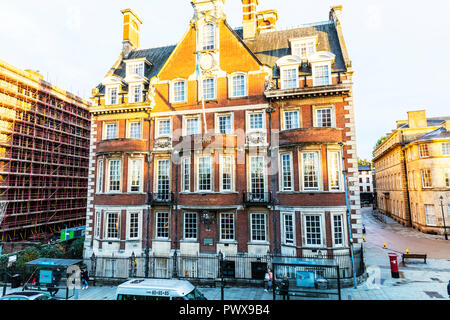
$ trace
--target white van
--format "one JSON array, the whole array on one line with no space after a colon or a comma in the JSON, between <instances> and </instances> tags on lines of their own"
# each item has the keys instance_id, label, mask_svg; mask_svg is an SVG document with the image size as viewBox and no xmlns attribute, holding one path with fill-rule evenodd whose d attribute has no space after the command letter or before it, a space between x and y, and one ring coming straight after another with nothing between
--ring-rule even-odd
<instances>
[{"instance_id":1,"label":"white van","mask_svg":"<svg viewBox=\"0 0 450 320\"><path fill-rule=\"evenodd\" d=\"M118 287L116 295L118 300L125 301L143 301L180 300L206 300L202 293L188 281L176 280L146 279L134 279L122 284Z\"/></svg>"}]
</instances>

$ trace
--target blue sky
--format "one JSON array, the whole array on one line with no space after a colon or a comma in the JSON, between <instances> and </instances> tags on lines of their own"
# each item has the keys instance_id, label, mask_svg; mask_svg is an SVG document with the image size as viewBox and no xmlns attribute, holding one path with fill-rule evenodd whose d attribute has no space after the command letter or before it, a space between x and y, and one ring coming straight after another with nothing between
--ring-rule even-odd
<instances>
[{"instance_id":1,"label":"blue sky","mask_svg":"<svg viewBox=\"0 0 450 320\"><path fill-rule=\"evenodd\" d=\"M450 88L449 73L450 42L448 16L450 9L450 1L440 0L423 1L417 0L321 0L311 1L289 0L260 0L259 10L277 9L279 14L278 26L286 27L327 20L330 6L340 4L344 5L343 18L344 34L355 72L354 80L355 112L357 127L358 154L360 158L371 158L373 147L379 137L391 131L397 119L407 119L406 111L426 109L428 116L450 116L450 106L448 95ZM144 20L141 35L141 48L177 43L186 30L193 11L189 0L171 0L161 1L151 0L113 1L62 0L14 1L0 0L0 59L23 69L39 70L47 80L84 98L89 98L91 89L97 85L120 54L122 38L122 9L131 8ZM242 26L241 0L227 0L225 8L229 24L233 27Z\"/></svg>"}]
</instances>

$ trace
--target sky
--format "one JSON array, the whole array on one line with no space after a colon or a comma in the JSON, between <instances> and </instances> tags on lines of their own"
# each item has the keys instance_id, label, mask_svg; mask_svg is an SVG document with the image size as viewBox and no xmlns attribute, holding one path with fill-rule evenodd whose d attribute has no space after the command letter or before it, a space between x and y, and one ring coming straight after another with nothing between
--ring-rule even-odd
<instances>
[{"instance_id":1,"label":"sky","mask_svg":"<svg viewBox=\"0 0 450 320\"><path fill-rule=\"evenodd\" d=\"M344 5L342 21L344 35L354 71L354 97L358 154L361 159L372 159L373 148L379 138L394 129L396 120L407 120L407 111L426 110L428 117L450 116L450 103L448 97L450 90L450 42L448 16L450 9L450 0L408 0L308 0L260 0L258 10L275 9L279 12L278 27L289 27L328 20L329 8L334 5ZM46 80L88 100L92 90L103 78L120 54L122 46L123 9L130 8L136 12L144 22L141 31L141 47L145 48L176 43L181 40L193 15L193 9L189 0L131 0L127 1L109 0L62 0L18 1L0 0L0 59L20 68L38 70ZM228 23L233 27L242 26L242 6L240 0L226 0L225 9Z\"/></svg>"}]
</instances>

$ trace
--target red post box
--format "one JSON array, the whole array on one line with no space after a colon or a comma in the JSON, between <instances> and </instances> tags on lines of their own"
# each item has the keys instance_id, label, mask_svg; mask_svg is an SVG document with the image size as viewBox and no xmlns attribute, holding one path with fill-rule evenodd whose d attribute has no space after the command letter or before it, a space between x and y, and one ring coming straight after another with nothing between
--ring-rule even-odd
<instances>
[{"instance_id":1,"label":"red post box","mask_svg":"<svg viewBox=\"0 0 450 320\"><path fill-rule=\"evenodd\" d=\"M390 264L392 276L394 278L400 278L399 272L398 261L398 255L396 254L391 253L390 255L389 253Z\"/></svg>"}]
</instances>

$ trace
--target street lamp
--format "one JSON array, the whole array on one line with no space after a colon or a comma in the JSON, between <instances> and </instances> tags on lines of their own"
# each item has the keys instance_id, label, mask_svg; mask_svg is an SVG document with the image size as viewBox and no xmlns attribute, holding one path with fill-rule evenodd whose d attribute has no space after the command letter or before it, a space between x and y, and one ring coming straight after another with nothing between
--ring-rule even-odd
<instances>
[{"instance_id":1,"label":"street lamp","mask_svg":"<svg viewBox=\"0 0 450 320\"><path fill-rule=\"evenodd\" d=\"M444 200L443 196L440 196L441 206L442 214L444 229L445 239L448 240L447 230L445 220L444 209L443 200Z\"/></svg>"}]
</instances>

